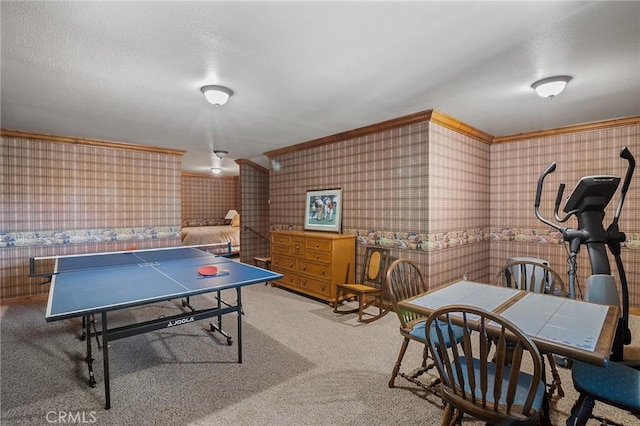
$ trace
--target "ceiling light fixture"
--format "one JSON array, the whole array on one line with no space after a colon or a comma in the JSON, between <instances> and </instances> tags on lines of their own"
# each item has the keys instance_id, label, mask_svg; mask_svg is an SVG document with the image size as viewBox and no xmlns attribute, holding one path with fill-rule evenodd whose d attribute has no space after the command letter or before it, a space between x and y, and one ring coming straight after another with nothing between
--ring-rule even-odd
<instances>
[{"instance_id":1,"label":"ceiling light fixture","mask_svg":"<svg viewBox=\"0 0 640 426\"><path fill-rule=\"evenodd\" d=\"M221 170L223 169L215 167L217 168L211 168L212 173L215 174L219 174L223 171Z\"/></svg>"},{"instance_id":2,"label":"ceiling light fixture","mask_svg":"<svg viewBox=\"0 0 640 426\"><path fill-rule=\"evenodd\" d=\"M547 78L534 82L531 86L536 92L540 97L552 99L563 91L568 82L573 78L569 76L555 76Z\"/></svg>"},{"instance_id":3,"label":"ceiling light fixture","mask_svg":"<svg viewBox=\"0 0 640 426\"><path fill-rule=\"evenodd\" d=\"M227 155L228 153L228 151L224 150L214 150L213 152L217 157L221 159Z\"/></svg>"},{"instance_id":4,"label":"ceiling light fixture","mask_svg":"<svg viewBox=\"0 0 640 426\"><path fill-rule=\"evenodd\" d=\"M208 85L202 87L201 90L208 102L209 102L215 106L219 106L223 105L227 102L229 98L234 92L230 89L226 87L217 85Z\"/></svg>"}]
</instances>

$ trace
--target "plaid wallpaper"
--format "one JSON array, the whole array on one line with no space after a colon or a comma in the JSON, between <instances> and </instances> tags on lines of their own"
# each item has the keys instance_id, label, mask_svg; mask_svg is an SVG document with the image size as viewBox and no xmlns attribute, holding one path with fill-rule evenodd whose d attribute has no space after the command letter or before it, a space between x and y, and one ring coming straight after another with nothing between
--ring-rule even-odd
<instances>
[{"instance_id":1,"label":"plaid wallpaper","mask_svg":"<svg viewBox=\"0 0 640 426\"><path fill-rule=\"evenodd\" d=\"M220 177L207 175L183 174L181 178L181 194L182 222L183 226L188 226L188 222L215 221L222 221L229 210L233 209L240 211L239 206L238 177Z\"/></svg>"},{"instance_id":2,"label":"plaid wallpaper","mask_svg":"<svg viewBox=\"0 0 640 426\"><path fill-rule=\"evenodd\" d=\"M272 169L270 175L270 221L272 227L302 227L305 211L305 191L334 188L342 188L342 227L345 232L364 229L398 231L425 232L427 220L428 124L424 122L302 151L296 151L272 159Z\"/></svg>"},{"instance_id":3,"label":"plaid wallpaper","mask_svg":"<svg viewBox=\"0 0 640 426\"><path fill-rule=\"evenodd\" d=\"M410 258L421 266L433 288L466 276L473 280L488 282L510 256L527 256L546 259L561 273L566 272L566 255L557 235L536 219L532 211L538 174L552 161L558 162L558 170L547 179L542 201L547 218L551 216L558 185L561 181L567 184L566 196L579 178L586 175L609 174L624 176L627 163L619 158L619 149L625 145L640 159L640 126L636 124L600 128L513 142L489 145L434 123L423 122L327 145L282 154L272 158L270 177L270 226L279 229L300 229L303 225L305 190L342 187L343 191L343 232L357 234L359 274L363 244L381 244L392 248L393 256ZM640 189L637 174L628 192L620 222L620 229L628 235L622 254L630 285L631 307L640 308L640 287L633 284L640 282ZM584 284L589 273L589 262L584 249L579 260L579 281ZM619 196L618 192L608 209L605 226L610 223Z\"/></svg>"},{"instance_id":4,"label":"plaid wallpaper","mask_svg":"<svg viewBox=\"0 0 640 426\"><path fill-rule=\"evenodd\" d=\"M542 212L550 218L559 182L567 183L566 195L581 176L599 174L624 175L626 162L618 158L620 147L626 145L640 159L640 124L601 128L489 145L434 123L425 121L300 151L293 151L273 157L267 184L264 171L242 164L240 178L231 186L227 180L180 177L180 156L9 138L2 138L2 177L1 241L7 242L8 234L35 238L36 245L1 247L2 298L27 296L47 292L34 280L25 279L27 257L129 248L134 237L139 248L178 244L180 219L221 217L228 211L206 210L215 203L207 197L218 193L244 215L241 221L267 236L268 229L302 229L306 190L343 188L343 232L357 234L359 264L364 244L379 244L391 247L393 257L408 257L418 263L434 288L466 275L472 280L489 281L509 256L528 256L546 259L561 273L566 270L566 255L557 235L534 218L533 203L538 175L552 160L558 163L557 171L548 177L542 200ZM640 308L640 223L640 190L637 173L628 192L619 226L628 236L622 253L631 289L631 306ZM243 261L250 262L254 255L264 255L261 238L242 232ZM584 249L579 257L579 280L583 286L590 269ZM79 233L88 240L81 244L68 244L54 231L66 231L69 238ZM618 199L617 193L608 209L605 225L610 222ZM48 244L47 238L61 238L63 244ZM269 222L259 213L269 209Z\"/></svg>"},{"instance_id":5,"label":"plaid wallpaper","mask_svg":"<svg viewBox=\"0 0 640 426\"><path fill-rule=\"evenodd\" d=\"M0 147L2 183L0 184L3 200L0 212L0 298L5 299L46 293L49 289L38 285L41 280L28 278L28 257L124 249L132 247L143 248L180 244L180 186L181 156L163 153L110 148L72 143L64 143L8 137L2 137Z\"/></svg>"},{"instance_id":6,"label":"plaid wallpaper","mask_svg":"<svg viewBox=\"0 0 640 426\"><path fill-rule=\"evenodd\" d=\"M357 267L356 274L360 274L364 244L378 244L391 247L393 257L407 257L417 262L435 286L446 283L431 277L436 271L430 263L430 253L436 249L451 249L432 257L440 269L448 271L452 279L466 273L480 280L486 277L488 260L472 262L458 270L459 261L474 254L487 257L488 241L485 230L488 226L488 171L489 147L484 143L425 121L302 151L295 151L272 158L270 181L270 220L272 229L301 229L303 224L306 190L342 188L342 220L343 232L357 234Z\"/></svg>"},{"instance_id":7,"label":"plaid wallpaper","mask_svg":"<svg viewBox=\"0 0 640 426\"><path fill-rule=\"evenodd\" d=\"M600 174L618 176L624 179L627 162L619 157L620 149L626 145L636 158L640 160L640 125L634 124L528 139L516 142L495 144L491 146L491 181L490 204L491 231L490 270L493 275L510 256L524 256L545 259L564 277L567 269L567 256L560 234L537 220L534 214L534 202L538 176L554 160L557 164L556 171L545 179L540 209L543 216L553 221L553 210L559 183L566 183L563 203L581 177ZM623 244L622 256L629 285L631 307L640 308L640 180L637 169L627 194L619 222L620 230L627 234L627 242ZM583 291L591 268L587 252L583 245L578 259L579 271L578 278L580 287L576 292ZM620 187L607 207L604 222L605 229L611 222L615 213L620 193ZM563 225L575 228L578 222L574 217ZM612 270L617 278L617 271L613 258L609 256Z\"/></svg>"},{"instance_id":8,"label":"plaid wallpaper","mask_svg":"<svg viewBox=\"0 0 640 426\"><path fill-rule=\"evenodd\" d=\"M488 225L490 220L490 207L488 197L490 185L490 147L487 143L479 141L442 126L432 123L430 127L429 148L429 216L428 227L431 239L439 242L444 249L429 250L428 267L429 286L434 288L459 279L465 274L470 279L486 283L488 277L489 243Z\"/></svg>"},{"instance_id":9,"label":"plaid wallpaper","mask_svg":"<svg viewBox=\"0 0 640 426\"><path fill-rule=\"evenodd\" d=\"M241 228L241 246L240 261L253 264L253 257L264 257L270 255L269 236L269 171L243 161L240 165L240 191L242 215ZM244 230L245 226L256 232Z\"/></svg>"}]
</instances>

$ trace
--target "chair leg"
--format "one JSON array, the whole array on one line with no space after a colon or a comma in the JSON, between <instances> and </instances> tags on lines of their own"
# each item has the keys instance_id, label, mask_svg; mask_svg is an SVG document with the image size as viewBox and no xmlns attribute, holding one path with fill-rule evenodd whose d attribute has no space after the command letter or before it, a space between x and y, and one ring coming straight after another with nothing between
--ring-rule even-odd
<instances>
[{"instance_id":1,"label":"chair leg","mask_svg":"<svg viewBox=\"0 0 640 426\"><path fill-rule=\"evenodd\" d=\"M378 303L379 309L379 314L377 315L366 318L362 318L358 321L364 323L369 323L381 318L386 315L389 311L389 308L386 306L384 306L383 301L381 297L376 296L374 300L374 302ZM363 310L364 312L364 309L369 305L364 305Z\"/></svg>"},{"instance_id":2,"label":"chair leg","mask_svg":"<svg viewBox=\"0 0 640 426\"><path fill-rule=\"evenodd\" d=\"M362 322L362 319L364 311L364 300L365 296L363 295L359 295L358 298L358 322Z\"/></svg>"},{"instance_id":3,"label":"chair leg","mask_svg":"<svg viewBox=\"0 0 640 426\"><path fill-rule=\"evenodd\" d=\"M393 369L391 377L388 383L389 388L393 388L394 386L395 378L397 377L400 370L401 364L409 343L409 338L404 338L398 357Z\"/></svg>"},{"instance_id":4,"label":"chair leg","mask_svg":"<svg viewBox=\"0 0 640 426\"><path fill-rule=\"evenodd\" d=\"M552 353L546 353L553 378L551 385L549 385L549 396L551 397L556 389L559 397L564 397L565 395L564 391L561 385L562 384L560 376L558 372L554 357Z\"/></svg>"},{"instance_id":5,"label":"chair leg","mask_svg":"<svg viewBox=\"0 0 640 426\"><path fill-rule=\"evenodd\" d=\"M345 309L339 310L338 308L341 303L340 297L344 294L346 296L350 294L346 289L337 287L336 292L336 299L333 305L334 309L333 310L334 313L343 314L350 314L354 313L359 312L359 308L351 309ZM354 297L359 301L361 295L355 294ZM350 297L344 300L349 300L352 298Z\"/></svg>"},{"instance_id":6,"label":"chair leg","mask_svg":"<svg viewBox=\"0 0 640 426\"><path fill-rule=\"evenodd\" d=\"M565 425L568 426L574 426L578 411L579 411L586 396L586 395L581 393L578 398L573 405L571 409L570 415L567 419Z\"/></svg>"},{"instance_id":7,"label":"chair leg","mask_svg":"<svg viewBox=\"0 0 640 426\"><path fill-rule=\"evenodd\" d=\"M454 410L452 406L448 404L445 404L444 409L443 417L442 419L441 426L450 426L451 422L454 421Z\"/></svg>"},{"instance_id":8,"label":"chair leg","mask_svg":"<svg viewBox=\"0 0 640 426\"><path fill-rule=\"evenodd\" d=\"M343 291L339 288L337 288L337 290L336 299L334 303L334 307L333 311L334 313L338 313L338 307L340 303L340 296L342 292Z\"/></svg>"},{"instance_id":9,"label":"chair leg","mask_svg":"<svg viewBox=\"0 0 640 426\"><path fill-rule=\"evenodd\" d=\"M585 426L587 422L591 416L593 409L595 405L595 400L591 397L588 396L584 398L584 401L579 411L576 419L575 426Z\"/></svg>"},{"instance_id":10,"label":"chair leg","mask_svg":"<svg viewBox=\"0 0 640 426\"><path fill-rule=\"evenodd\" d=\"M571 409L571 413L569 417L566 422L566 426L585 426L592 414L593 409L595 405L595 400L587 395L583 393L581 393Z\"/></svg>"},{"instance_id":11,"label":"chair leg","mask_svg":"<svg viewBox=\"0 0 640 426\"><path fill-rule=\"evenodd\" d=\"M427 345L425 343L423 351L423 360L422 367L423 369L427 369L427 365L429 357L429 350Z\"/></svg>"}]
</instances>

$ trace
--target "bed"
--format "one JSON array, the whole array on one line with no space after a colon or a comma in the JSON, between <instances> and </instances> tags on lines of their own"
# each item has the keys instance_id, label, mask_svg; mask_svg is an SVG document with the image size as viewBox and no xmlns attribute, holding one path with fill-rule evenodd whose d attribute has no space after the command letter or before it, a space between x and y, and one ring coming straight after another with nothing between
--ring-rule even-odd
<instances>
[{"instance_id":1,"label":"bed","mask_svg":"<svg viewBox=\"0 0 640 426\"><path fill-rule=\"evenodd\" d=\"M203 245L225 243L231 243L231 253L235 254L240 252L240 234L239 215L228 225L212 225L190 226L182 226L181 231L182 245ZM218 248L213 248L211 252L220 253L227 253L227 247L222 247ZM193 221L187 221L187 224L193 224Z\"/></svg>"}]
</instances>

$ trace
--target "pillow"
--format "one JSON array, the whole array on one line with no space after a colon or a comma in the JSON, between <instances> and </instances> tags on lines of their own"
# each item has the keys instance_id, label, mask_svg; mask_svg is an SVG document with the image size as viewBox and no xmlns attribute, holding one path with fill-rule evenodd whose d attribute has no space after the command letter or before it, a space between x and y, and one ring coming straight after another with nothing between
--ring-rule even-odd
<instances>
[{"instance_id":1,"label":"pillow","mask_svg":"<svg viewBox=\"0 0 640 426\"><path fill-rule=\"evenodd\" d=\"M239 227L240 225L240 214L236 214L232 220L231 223L230 227Z\"/></svg>"}]
</instances>

